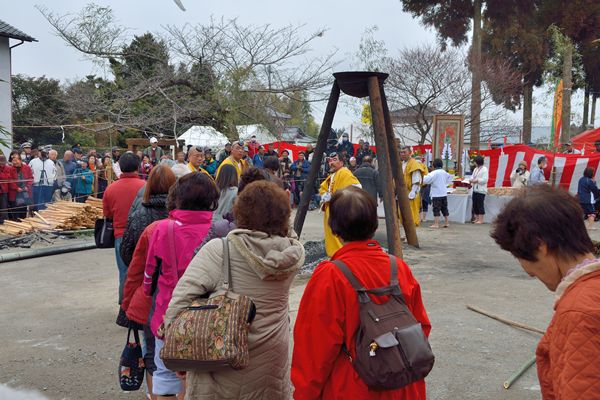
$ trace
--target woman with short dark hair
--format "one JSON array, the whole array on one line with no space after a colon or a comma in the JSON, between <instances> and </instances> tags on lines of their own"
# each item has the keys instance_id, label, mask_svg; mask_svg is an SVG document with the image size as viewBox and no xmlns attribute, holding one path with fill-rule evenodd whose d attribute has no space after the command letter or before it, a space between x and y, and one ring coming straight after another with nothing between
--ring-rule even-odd
<instances>
[{"instance_id":1,"label":"woman with short dark hair","mask_svg":"<svg viewBox=\"0 0 600 400\"><path fill-rule=\"evenodd\" d=\"M144 294L154 297L154 310L150 323L151 332L156 338L154 363L156 367L153 378L153 393L158 396L171 396L183 393L184 385L174 372L167 369L160 358L160 351L164 344L158 330L163 321L163 317L168 307L173 291L179 280L184 274L195 253L195 249L200 245L207 234L212 222L212 215L217 206L219 193L213 179L207 174L192 172L182 177L171 187L168 200L176 207L169 214L169 219L158 222L149 242L143 284Z\"/></svg>"},{"instance_id":2,"label":"woman with short dark hair","mask_svg":"<svg viewBox=\"0 0 600 400\"><path fill-rule=\"evenodd\" d=\"M330 201L329 224L333 233L343 241L343 247L332 256L330 261L323 261L314 272L303 294L294 329L294 347L291 378L295 388L295 399L399 399L426 400L426 391L424 379L399 389L373 391L361 380L351 364L356 357L356 336L360 321L357 293L343 273L333 261L343 261L363 287L371 289L389 286L391 278L391 258L373 238L378 225L376 201L365 191L351 186L335 192ZM431 326L421 298L420 286L403 260L396 257L399 285L410 311L421 324L425 334L429 335ZM373 301L379 304L386 300L379 296L369 295Z\"/></svg>"},{"instance_id":3,"label":"woman with short dark hair","mask_svg":"<svg viewBox=\"0 0 600 400\"><path fill-rule=\"evenodd\" d=\"M253 182L265 180L269 181L268 177L267 172L259 168L255 167L251 167L244 171L241 175L239 182L238 189L238 197L246 187L248 185Z\"/></svg>"},{"instance_id":4,"label":"woman with short dark hair","mask_svg":"<svg viewBox=\"0 0 600 400\"><path fill-rule=\"evenodd\" d=\"M551 291L556 293L553 318L538 346L536 353L536 362L543 399L600 399L600 393L600 299L600 263L593 254L594 247L581 218L581 207L567 191L543 185L526 189L507 204L495 221L491 236L503 250L509 251L517 260L528 275L538 278Z\"/></svg>"},{"instance_id":5,"label":"woman with short dark hair","mask_svg":"<svg viewBox=\"0 0 600 400\"><path fill-rule=\"evenodd\" d=\"M264 159L264 170L267 174L266 176L268 180L275 183L275 184L283 189L284 185L283 180L279 176L280 163L278 158L274 156L269 156Z\"/></svg>"},{"instance_id":6,"label":"woman with short dark hair","mask_svg":"<svg viewBox=\"0 0 600 400\"><path fill-rule=\"evenodd\" d=\"M289 299L289 289L296 274L304 262L304 249L301 243L288 235L291 210L287 194L271 182L259 181L248 185L238 197L233 209L239 228L230 232L225 243L219 238L205 244L192 261L175 289L164 320L166 328L182 310L191 305L194 300L219 288L222 281L222 265L224 257L224 245L228 246L232 286L236 293L251 296L256 306L256 317L250 326L248 339L250 364L247 368L239 370L227 368L212 372L191 371L187 373L187 395L189 399L209 398L222 399L289 399L291 395L288 355L290 342Z\"/></svg>"},{"instance_id":7,"label":"woman with short dark hair","mask_svg":"<svg viewBox=\"0 0 600 400\"><path fill-rule=\"evenodd\" d=\"M483 224L484 222L485 210L484 203L487 192L487 186L489 178L487 167L484 166L484 158L478 154L474 159L476 166L475 170L473 170L470 181L473 191L472 201L473 213L475 217L474 224Z\"/></svg>"},{"instance_id":8,"label":"woman with short dark hair","mask_svg":"<svg viewBox=\"0 0 600 400\"><path fill-rule=\"evenodd\" d=\"M600 199L600 191L593 179L595 170L589 167L584 170L584 172L578 183L578 196L580 205L584 212L587 228L591 230L596 230L594 226L596 214L595 205L596 200Z\"/></svg>"}]
</instances>

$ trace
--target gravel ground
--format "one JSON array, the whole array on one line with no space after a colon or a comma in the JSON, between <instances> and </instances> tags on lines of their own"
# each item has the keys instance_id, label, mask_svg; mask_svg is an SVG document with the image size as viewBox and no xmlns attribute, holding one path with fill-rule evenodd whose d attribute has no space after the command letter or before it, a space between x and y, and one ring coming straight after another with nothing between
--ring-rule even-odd
<instances>
[{"instance_id":1,"label":"gravel ground","mask_svg":"<svg viewBox=\"0 0 600 400\"><path fill-rule=\"evenodd\" d=\"M512 257L499 249L489 237L489 225L452 225L450 229L438 230L418 228L421 249L404 247L404 258L421 284L423 299L433 326L430 339L437 363L427 380L429 400L450 400L526 400L541 399L535 368L531 369L508 391L501 384L533 355L540 335L519 330L468 310L465 305L471 304L508 318L543 329L547 326L552 314L553 295L541 284L524 273ZM118 276L113 249L87 251L0 264L0 286L4 300L0 304L0 337L4 338L0 351L0 384L41 392L50 399L144 399L143 393L124 393L118 388L117 375L118 358L125 342L126 330L115 325ZM322 214L310 212L300 240L307 243L308 250L306 270L312 268L322 251ZM309 273L297 277L290 293L290 311L293 322ZM384 225L375 237L385 245Z\"/></svg>"}]
</instances>

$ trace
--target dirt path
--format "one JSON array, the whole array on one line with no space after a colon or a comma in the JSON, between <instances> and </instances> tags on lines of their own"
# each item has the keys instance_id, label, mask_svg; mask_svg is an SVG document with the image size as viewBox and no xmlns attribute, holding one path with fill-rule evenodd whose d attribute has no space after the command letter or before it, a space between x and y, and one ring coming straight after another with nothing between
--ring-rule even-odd
<instances>
[{"instance_id":1,"label":"dirt path","mask_svg":"<svg viewBox=\"0 0 600 400\"><path fill-rule=\"evenodd\" d=\"M433 325L431 341L436 357L436 364L428 380L429 399L502 399L527 400L541 398L534 367L507 392L501 384L534 354L535 347L540 335L521 331L469 311L464 305L472 304L512 319L545 329L551 317L553 296L538 282L526 276L511 256L499 250L489 237L489 226L455 225L449 229L437 230L418 228L422 249L405 249L405 258L421 284L424 301ZM143 393L123 393L118 389L117 374L118 358L125 342L126 330L115 325L117 273L112 250L92 250L0 265L0 285L3 300L0 304L0 337L4 338L0 351L0 383L39 391L51 399L143 399ZM302 240L315 240L322 238L321 215L310 212ZM294 319L307 278L297 278L290 296L290 311Z\"/></svg>"}]
</instances>

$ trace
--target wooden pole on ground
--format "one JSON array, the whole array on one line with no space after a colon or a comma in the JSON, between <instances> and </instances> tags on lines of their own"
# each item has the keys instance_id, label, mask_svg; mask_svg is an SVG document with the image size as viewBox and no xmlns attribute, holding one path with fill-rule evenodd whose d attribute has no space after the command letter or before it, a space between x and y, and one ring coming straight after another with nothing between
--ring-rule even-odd
<instances>
[{"instance_id":1,"label":"wooden pole on ground","mask_svg":"<svg viewBox=\"0 0 600 400\"><path fill-rule=\"evenodd\" d=\"M511 326L525 330L538 333L544 335L545 331L538 328L532 327L525 324L507 319L491 313L471 305L466 305L467 309L478 313L498 321Z\"/></svg>"},{"instance_id":2,"label":"wooden pole on ground","mask_svg":"<svg viewBox=\"0 0 600 400\"><path fill-rule=\"evenodd\" d=\"M316 147L314 151L310 169L302 194L295 218L294 223L294 229L299 238L304 224L310 201L314 193L319 170L323 159L323 154L326 150L327 142L337 107L340 94L340 89L336 81L334 81L317 141Z\"/></svg>"},{"instance_id":3,"label":"wooden pole on ground","mask_svg":"<svg viewBox=\"0 0 600 400\"><path fill-rule=\"evenodd\" d=\"M386 134L391 164L392 175L395 183L396 194L402 220L402 224L406 235L407 243L418 248L419 243L415 225L408 197L408 191L405 185L404 180L401 161L399 155L399 149L395 138L388 105L384 90L382 85L381 90L381 95L383 102L383 109L385 120Z\"/></svg>"},{"instance_id":4,"label":"wooden pole on ground","mask_svg":"<svg viewBox=\"0 0 600 400\"><path fill-rule=\"evenodd\" d=\"M397 206L391 173L389 154L390 145L387 139L384 112L379 80L377 76L368 77L368 87L372 118L376 145L378 149L382 149L378 153L378 161L380 177L384 186L383 200L386 217L386 226L389 252L399 257L403 257L397 211Z\"/></svg>"}]
</instances>

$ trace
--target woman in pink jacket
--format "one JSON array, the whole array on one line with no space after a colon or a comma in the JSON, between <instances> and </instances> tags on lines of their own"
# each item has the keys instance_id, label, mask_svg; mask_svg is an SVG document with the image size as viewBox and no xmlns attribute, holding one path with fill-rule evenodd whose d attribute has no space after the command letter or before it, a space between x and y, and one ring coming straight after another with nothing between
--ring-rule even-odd
<instances>
[{"instance_id":1,"label":"woman in pink jacket","mask_svg":"<svg viewBox=\"0 0 600 400\"><path fill-rule=\"evenodd\" d=\"M170 189L169 197L175 197L167 203L175 205L175 209L170 211L169 219L161 221L153 233L149 243L143 284L145 295L154 297L154 312L151 317L150 327L152 332L156 337L155 346L155 359L156 369L153 382L153 394L159 396L171 396L181 394L184 389L181 381L174 372L167 369L160 358L160 350L164 344L158 330L162 323L165 312L169 304L174 289L194 255L194 250L200 245L207 234L211 225L213 210L217 209L219 193L214 181L207 174L191 173L180 178L176 184Z\"/></svg>"}]
</instances>

